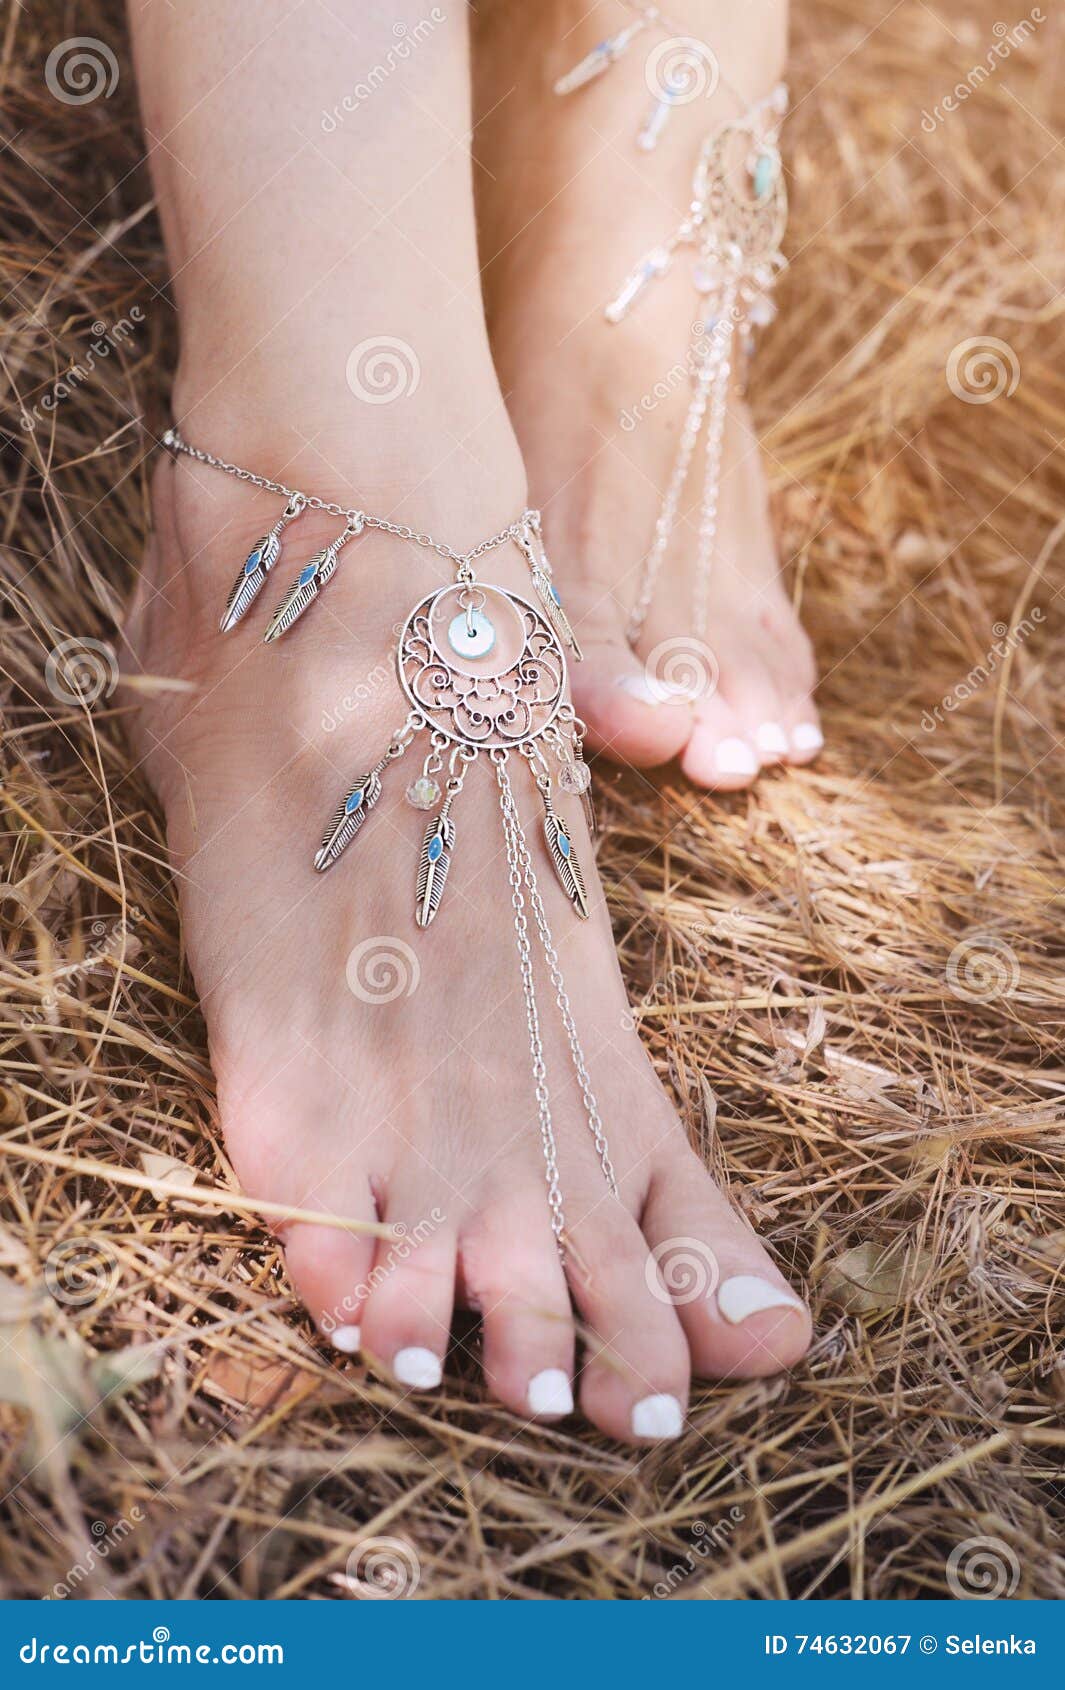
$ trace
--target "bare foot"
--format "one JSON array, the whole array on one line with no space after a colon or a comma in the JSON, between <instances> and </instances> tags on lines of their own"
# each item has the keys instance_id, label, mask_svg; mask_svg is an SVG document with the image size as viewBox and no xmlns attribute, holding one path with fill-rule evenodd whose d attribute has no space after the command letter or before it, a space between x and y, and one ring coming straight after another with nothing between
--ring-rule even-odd
<instances>
[{"instance_id":1,"label":"bare foot","mask_svg":"<svg viewBox=\"0 0 1065 1690\"><path fill-rule=\"evenodd\" d=\"M593 6L594 16L563 1L540 8L494 7L479 46L480 103L487 115L478 135L485 277L493 350L559 580L588 660L574 676L575 699L595 745L624 762L649 766L680 755L686 774L700 785L725 789L746 786L765 764L809 761L821 747L812 653L782 578L768 507L765 474L746 405L733 398L726 430L717 545L705 645L691 636L699 476L693 472L649 613L632 650L625 634L692 388L685 361L695 301L688 264L678 262L617 326L604 322L603 309L639 257L679 223L687 209L692 161L705 130L742 106L723 84L713 98L677 111L657 152L641 153L632 142L647 95L642 67L652 33L600 81L562 100L550 91L554 75L619 23L616 6ZM765 93L778 75L771 29L733 80ZM718 5L703 5L706 39L719 46ZM695 699L670 696L671 681L696 693ZM733 16L725 40L742 31Z\"/></svg>"},{"instance_id":2,"label":"bare foot","mask_svg":"<svg viewBox=\"0 0 1065 1690\"><path fill-rule=\"evenodd\" d=\"M424 932L414 922L416 871L426 818L403 803L415 759L389 765L380 799L345 856L326 876L312 866L324 823L356 774L374 763L407 713L391 662L395 625L451 572L437 555L370 530L347 546L335 578L283 641L263 644L271 609L297 568L338 531L337 520L309 510L287 531L285 555L247 619L220 636L218 620L239 563L280 513L278 500L185 458L160 463L153 482L154 530L128 632L132 655L145 671L191 681L195 692L154 695L139 714L142 753L163 805L180 882L184 937L206 1018L226 1145L246 1190L283 1206L403 1229L402 1243L294 1219L279 1229L293 1286L330 1342L415 1390L440 1383L456 1298L481 1310L487 1389L518 1413L555 1416L570 1410L581 1327L580 1405L595 1424L617 1438L651 1441L680 1431L692 1371L726 1377L771 1373L801 1356L810 1336L808 1313L695 1157L631 1025L589 841L571 800L567 817L587 869L590 918L582 922L545 874L544 896L610 1146L621 1198L611 1196L592 1143L553 991L542 981L543 1040L570 1247L564 1272L553 1238L497 786L483 761L472 770L455 809L457 839L442 908ZM525 475L492 365L479 294L469 154L466 15L450 15L427 34L413 0L333 12L264 0L253 10L235 0L146 1L131 13L147 128L168 141L152 153L183 334L174 410L188 440L325 499L360 504L467 550L517 517L526 502ZM275 114L292 76L350 98L306 145ZM386 61L400 20L421 32L386 94L355 99L366 65ZM525 561L512 545L489 558L482 578L529 591ZM676 1250L695 1254L702 1280L669 1283Z\"/></svg>"},{"instance_id":3,"label":"bare foot","mask_svg":"<svg viewBox=\"0 0 1065 1690\"><path fill-rule=\"evenodd\" d=\"M440 914L424 933L413 924L414 874L425 819L402 802L416 769L400 763L356 843L325 878L311 868L321 825L355 769L371 762L405 712L388 660L394 625L438 573L424 558L375 535L360 539L328 591L280 646L264 645L265 602L228 638L216 626L233 567L276 514L275 503L184 463L164 462L155 475L155 530L129 638L145 670L194 682L196 695L161 693L140 715L141 747L162 800L180 883L185 941L206 1017L226 1144L245 1189L274 1202L402 1228L404 1246L297 1221L279 1229L293 1283L325 1336L413 1389L440 1383L455 1298L481 1311L487 1388L519 1414L561 1415L572 1407L578 1312L584 1344L579 1400L589 1418L614 1437L650 1441L680 1430L691 1372L734 1378L772 1372L797 1360L808 1342L808 1314L694 1155L630 1023L589 841L576 811L567 818L587 867L592 918L578 921L543 869L541 879L618 1176L620 1202L608 1193L584 1119L561 1024L543 1014L570 1251L564 1272L551 1230L495 783L478 765L455 813L460 835ZM423 515L430 525L469 540L521 507L523 491L503 453L490 510L471 492ZM289 533L289 556L309 556L338 526L308 514ZM499 555L486 579L528 591L517 552ZM686 1261L700 1278L692 1280L670 1271Z\"/></svg>"}]
</instances>

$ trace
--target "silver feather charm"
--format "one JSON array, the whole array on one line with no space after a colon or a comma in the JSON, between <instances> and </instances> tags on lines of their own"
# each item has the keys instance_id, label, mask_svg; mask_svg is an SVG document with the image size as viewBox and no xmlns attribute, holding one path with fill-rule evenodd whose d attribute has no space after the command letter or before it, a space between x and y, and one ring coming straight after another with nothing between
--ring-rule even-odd
<instances>
[{"instance_id":1,"label":"silver feather charm","mask_svg":"<svg viewBox=\"0 0 1065 1690\"><path fill-rule=\"evenodd\" d=\"M555 870L560 883L581 918L586 920L590 913L582 870L570 835L565 825L548 805L544 819L544 833Z\"/></svg>"},{"instance_id":2,"label":"silver feather charm","mask_svg":"<svg viewBox=\"0 0 1065 1690\"><path fill-rule=\"evenodd\" d=\"M652 19L650 15L645 15L613 36L601 42L555 82L553 91L558 96L564 96L578 90L604 73L625 51L634 37L640 33Z\"/></svg>"},{"instance_id":3,"label":"silver feather charm","mask_svg":"<svg viewBox=\"0 0 1065 1690\"><path fill-rule=\"evenodd\" d=\"M277 533L271 532L256 541L232 587L219 627L221 633L229 632L244 616L260 592L270 571L276 562L281 549Z\"/></svg>"},{"instance_id":4,"label":"silver feather charm","mask_svg":"<svg viewBox=\"0 0 1065 1690\"><path fill-rule=\"evenodd\" d=\"M429 824L425 834L418 872L415 915L418 926L422 928L428 927L436 916L446 880L455 839L455 828L446 807Z\"/></svg>"},{"instance_id":5,"label":"silver feather charm","mask_svg":"<svg viewBox=\"0 0 1065 1690\"><path fill-rule=\"evenodd\" d=\"M273 528L255 543L233 585L220 624L220 631L224 633L232 630L248 611L264 585L268 574L278 560L281 550L281 535L284 529L306 510L306 499L301 493L294 493Z\"/></svg>"},{"instance_id":6,"label":"silver feather charm","mask_svg":"<svg viewBox=\"0 0 1065 1690\"><path fill-rule=\"evenodd\" d=\"M268 644L285 634L311 605L336 571L340 551L349 539L361 531L361 519L357 526L350 524L340 536L316 554L302 570L283 597L272 616L264 637Z\"/></svg>"},{"instance_id":7,"label":"silver feather charm","mask_svg":"<svg viewBox=\"0 0 1065 1690\"><path fill-rule=\"evenodd\" d=\"M336 810L323 837L321 845L314 859L314 866L318 872L324 872L333 865L358 833L369 812L376 804L381 794L381 783L377 770L371 770L356 781Z\"/></svg>"},{"instance_id":8,"label":"silver feather charm","mask_svg":"<svg viewBox=\"0 0 1065 1690\"><path fill-rule=\"evenodd\" d=\"M552 578L539 527L539 514L516 539L527 561L533 585L555 631L572 653L575 661L583 661L583 654Z\"/></svg>"}]
</instances>

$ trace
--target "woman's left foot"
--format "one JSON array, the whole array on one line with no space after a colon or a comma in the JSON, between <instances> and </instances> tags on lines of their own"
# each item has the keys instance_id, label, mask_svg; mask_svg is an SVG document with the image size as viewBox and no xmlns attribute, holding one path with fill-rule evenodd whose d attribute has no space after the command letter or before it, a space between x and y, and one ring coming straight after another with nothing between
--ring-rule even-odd
<instances>
[{"instance_id":1,"label":"woman's left foot","mask_svg":"<svg viewBox=\"0 0 1065 1690\"><path fill-rule=\"evenodd\" d=\"M595 747L623 762L647 767L680 756L685 773L699 785L726 790L746 786L766 764L809 762L822 747L812 652L780 574L761 455L746 406L734 396L726 429L717 544L705 642L692 634L701 441L652 603L633 649L626 631L692 390L686 357L697 296L685 261L657 280L622 323L606 324L603 309L640 256L680 222L687 209L691 160L703 132L740 107L723 89L695 115L683 109L657 151L643 154L632 144L644 90L642 48L596 83L564 99L552 95L548 74L569 31L575 60L597 25L579 22L565 1L536 12L497 7L481 44L481 151L490 166L482 182L483 250L493 352L527 465L533 500L543 506L545 541L586 658L573 675L575 701ZM514 84L513 92L491 112L490 89Z\"/></svg>"}]
</instances>

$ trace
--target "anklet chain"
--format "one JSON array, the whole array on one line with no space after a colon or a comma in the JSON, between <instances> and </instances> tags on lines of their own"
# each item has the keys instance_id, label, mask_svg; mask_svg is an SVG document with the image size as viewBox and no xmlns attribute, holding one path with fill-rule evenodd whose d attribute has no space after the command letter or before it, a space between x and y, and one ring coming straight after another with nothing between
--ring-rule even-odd
<instances>
[{"instance_id":1,"label":"anklet chain","mask_svg":"<svg viewBox=\"0 0 1065 1690\"><path fill-rule=\"evenodd\" d=\"M531 912L589 1131L608 1189L618 1197L614 1166L510 777L511 758L528 767L543 807L541 823L547 858L577 918L590 916L588 895L572 832L555 807L554 790L582 798L591 824L590 773L583 757L584 728L567 697L567 651L579 661L580 650L552 579L538 512L527 509L518 520L464 554L413 528L294 489L192 445L171 427L161 444L285 500L285 507L271 529L252 547L233 584L220 624L223 634L233 631L250 609L282 552L282 534L310 508L344 519L343 531L304 565L276 609L264 634L267 644L279 639L307 612L337 569L340 550L367 529L376 529L433 551L455 568L453 582L422 597L403 623L395 653L396 675L410 711L377 760L353 779L331 816L313 861L316 872L326 873L350 846L381 799L387 770L424 733L430 744L420 773L407 788L407 801L418 811L436 810L425 829L415 882L414 917L417 927L427 929L437 917L457 836L451 812L473 764L485 757L494 771L498 795L551 1225L561 1253L565 1253L566 1227L532 955ZM514 542L526 562L538 605L503 587L478 583L473 564L508 542Z\"/></svg>"},{"instance_id":2,"label":"anklet chain","mask_svg":"<svg viewBox=\"0 0 1065 1690\"><path fill-rule=\"evenodd\" d=\"M605 309L607 323L620 324L650 284L670 270L680 247L694 249L692 281L700 300L687 359L693 390L649 549L640 564L637 592L626 632L635 645L653 602L661 566L674 534L680 501L701 431L706 427L705 461L697 536L691 631L698 640L705 638L709 617L709 586L717 548L718 512L730 381L737 362L733 345L740 340L743 385L757 327L769 323L776 313L769 294L785 262L779 249L787 219L787 198L779 147L779 130L787 108L787 89L782 82L739 116L722 122L704 138L695 166L688 214L672 233L640 259ZM677 34L648 58L647 79L655 91L655 105L635 141L645 151L656 146L673 107L712 92L717 83L717 62L706 43ZM555 84L556 94L569 95L604 73L620 58L638 33L651 25L671 28L657 6L622 0L636 20L598 46Z\"/></svg>"}]
</instances>

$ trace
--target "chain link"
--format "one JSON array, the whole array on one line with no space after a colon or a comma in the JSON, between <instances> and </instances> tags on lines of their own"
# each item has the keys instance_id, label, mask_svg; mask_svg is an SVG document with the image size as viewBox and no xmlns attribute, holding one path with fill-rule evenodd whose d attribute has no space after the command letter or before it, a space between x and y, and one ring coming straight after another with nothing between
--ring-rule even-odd
<instances>
[{"instance_id":1,"label":"chain link","mask_svg":"<svg viewBox=\"0 0 1065 1690\"><path fill-rule=\"evenodd\" d=\"M324 500L232 463L185 441L178 428L170 427L163 436L161 443L165 449L185 455L205 465L228 474L240 481L289 500L301 499L306 508L345 518L348 522L388 534L433 552L456 566L461 576L465 577L476 560L510 541L518 539L530 521L539 519L539 512L527 508L518 519L468 552L461 553L429 534L359 509Z\"/></svg>"}]
</instances>

